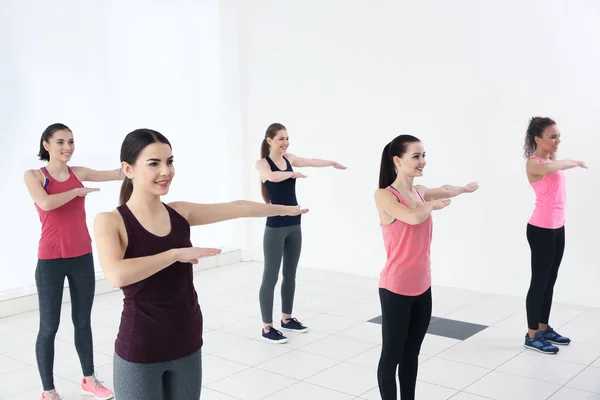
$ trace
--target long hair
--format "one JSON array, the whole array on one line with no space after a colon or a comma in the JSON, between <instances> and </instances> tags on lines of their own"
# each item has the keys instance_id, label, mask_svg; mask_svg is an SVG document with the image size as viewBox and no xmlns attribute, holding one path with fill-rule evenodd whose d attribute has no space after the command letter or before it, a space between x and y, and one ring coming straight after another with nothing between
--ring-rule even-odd
<instances>
[{"instance_id":1,"label":"long hair","mask_svg":"<svg viewBox=\"0 0 600 400\"><path fill-rule=\"evenodd\" d=\"M542 138L545 129L556 124L552 119L545 117L533 117L530 121L526 133L524 147L524 158L530 158L534 154L537 149L537 144L534 137ZM552 152L550 156L553 160L554 154Z\"/></svg>"},{"instance_id":2,"label":"long hair","mask_svg":"<svg viewBox=\"0 0 600 400\"><path fill-rule=\"evenodd\" d=\"M379 188L384 189L393 183L397 176L397 172L393 160L394 156L402 157L406 151L409 144L421 141L419 139L411 135L399 135L384 147L382 154L379 178Z\"/></svg>"},{"instance_id":3,"label":"long hair","mask_svg":"<svg viewBox=\"0 0 600 400\"><path fill-rule=\"evenodd\" d=\"M50 161L50 155L48 151L44 147L44 142L48 142L53 136L57 131L64 130L72 132L67 126L61 123L55 123L48 126L43 132L41 136L38 156L40 160L45 161Z\"/></svg>"},{"instance_id":4,"label":"long hair","mask_svg":"<svg viewBox=\"0 0 600 400\"><path fill-rule=\"evenodd\" d=\"M265 136L261 144L260 157L265 159L269 155L270 151L270 147L268 143L267 138L274 139L278 132L282 130L286 130L285 126L279 123L274 123L268 126L266 131ZM263 199L265 203L270 204L271 200L270 199L265 186L263 182L261 182L261 192Z\"/></svg>"},{"instance_id":5,"label":"long hair","mask_svg":"<svg viewBox=\"0 0 600 400\"><path fill-rule=\"evenodd\" d=\"M121 162L125 162L134 166L141 152L149 145L155 143L163 143L169 145L170 148L171 145L167 138L159 132L149 129L138 129L129 133L125 138L121 147L120 158ZM124 178L121 188L119 201L120 205L125 204L131 197L133 190L133 181L127 177Z\"/></svg>"}]
</instances>

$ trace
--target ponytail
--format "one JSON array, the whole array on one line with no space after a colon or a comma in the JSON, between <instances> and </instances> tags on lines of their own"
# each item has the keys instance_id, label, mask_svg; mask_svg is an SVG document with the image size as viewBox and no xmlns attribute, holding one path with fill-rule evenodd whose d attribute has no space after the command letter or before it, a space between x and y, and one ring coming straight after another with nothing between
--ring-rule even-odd
<instances>
[{"instance_id":1,"label":"ponytail","mask_svg":"<svg viewBox=\"0 0 600 400\"><path fill-rule=\"evenodd\" d=\"M132 194L133 190L133 183L131 179L127 177L125 177L122 183L119 202L121 206L122 205L125 204L130 198Z\"/></svg>"},{"instance_id":2,"label":"ponytail","mask_svg":"<svg viewBox=\"0 0 600 400\"><path fill-rule=\"evenodd\" d=\"M380 167L379 182L379 188L382 189L387 187L393 183L397 175L394 163L393 162L393 156L390 155L390 150L391 142L384 147L382 154Z\"/></svg>"},{"instance_id":3,"label":"ponytail","mask_svg":"<svg viewBox=\"0 0 600 400\"><path fill-rule=\"evenodd\" d=\"M266 158L269 154L270 148L269 150L269 145L266 139L265 137L261 145L261 155L260 153L261 159ZM262 183L261 181L261 192L263 199L264 200L266 204L270 204L270 199L263 181Z\"/></svg>"},{"instance_id":4,"label":"ponytail","mask_svg":"<svg viewBox=\"0 0 600 400\"><path fill-rule=\"evenodd\" d=\"M391 185L395 180L397 176L396 168L393 161L393 157L396 156L401 158L405 153L409 144L412 143L420 142L419 139L411 135L399 135L384 147L382 154L379 179L379 188L383 189Z\"/></svg>"}]
</instances>

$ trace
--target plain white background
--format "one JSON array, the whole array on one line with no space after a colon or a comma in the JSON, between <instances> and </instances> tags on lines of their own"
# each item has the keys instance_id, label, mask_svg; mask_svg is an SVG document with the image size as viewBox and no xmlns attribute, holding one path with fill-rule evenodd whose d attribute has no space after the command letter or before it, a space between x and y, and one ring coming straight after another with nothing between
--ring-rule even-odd
<instances>
[{"instance_id":1,"label":"plain white background","mask_svg":"<svg viewBox=\"0 0 600 400\"><path fill-rule=\"evenodd\" d=\"M118 1L84 2L65 0L48 4L41 1L1 1L0 39L3 55L0 67L2 86L0 93L3 121L2 137L4 143L6 171L0 205L4 213L3 228L0 232L0 293L15 290L27 293L35 284L34 275L40 228L39 218L23 182L24 170L44 166L36 157L42 132L50 123L63 122L73 130L76 148L71 164L103 169L120 168L120 146L126 134L136 128L146 127L161 131L172 143L177 176L165 201L180 200L203 202L227 201L243 197L243 186L238 184L242 160L238 114L239 104L238 84L224 78L222 74L237 72L237 63L232 69L225 64L236 60L237 51L221 51L221 36L228 41L227 14L221 15L218 1ZM241 246L243 226L239 221L193 229L193 242L203 246ZM97 213L117 207L120 182L97 184L101 191L86 197L89 230L93 235L93 219ZM97 262L96 271L102 270Z\"/></svg>"},{"instance_id":2,"label":"plain white background","mask_svg":"<svg viewBox=\"0 0 600 400\"><path fill-rule=\"evenodd\" d=\"M22 181L23 170L43 165L35 160L43 127L58 120L73 128L77 147L72 163L98 168L119 167L119 148L125 133L142 126L161 130L173 142L177 175L167 200L224 201L242 197L260 201L259 180L254 168L266 126L276 121L287 125L291 139L290 151L302 156L334 159L348 165L348 171L307 170L308 179L297 181L298 199L312 211L303 218L304 244L301 265L377 277L385 259L373 196L376 188L382 147L401 132L422 138L430 160L420 183L428 185L481 183L479 192L456 199L450 207L434 214L433 275L435 284L524 296L529 281L529 252L524 229L533 207L533 192L526 182L521 154L527 120L534 115L547 115L557 120L564 137L559 156L587 160L590 170L568 170L567 250L554 296L557 300L599 307L600 297L596 295L600 260L593 235L598 218L595 206L596 159L600 52L595 42L600 33L600 6L591 0L567 4L563 1L497 2L463 1L458 3L377 1L373 3L309 0L300 4L270 0L240 1L114 2L82 3L64 0L60 4L2 1L0 32L4 57L0 64L2 84L3 138L11 143L6 152L11 170L0 202L6 218L0 238L2 254L0 292L32 286L40 224ZM261 260L264 220L233 222L194 230L194 242L200 245L243 247L245 259ZM95 214L117 206L119 183L107 183L87 199L89 227Z\"/></svg>"},{"instance_id":3,"label":"plain white background","mask_svg":"<svg viewBox=\"0 0 600 400\"><path fill-rule=\"evenodd\" d=\"M398 134L409 133L423 139L429 162L419 183L427 185L481 183L479 192L455 199L451 207L435 213L432 264L434 284L522 296L526 294L530 277L529 250L524 231L535 201L526 179L521 149L529 118L535 115L549 116L557 121L563 140L559 157L586 160L590 170L567 170L568 196L566 253L555 291L555 300L599 306L600 254L595 236L599 219L597 204L599 173L597 159L600 119L598 108L600 57L600 3L592 1L518 1L400 2L396 1L352 2L340 0L291 2L256 0L244 5L242 42L247 114L248 158L255 161L266 127L275 120L287 126L290 137L290 152L301 156L334 159L347 165L348 171L307 170L308 179L297 181L299 203L312 210L303 220L304 244L301 265L376 277L386 261L372 195L377 187L382 148ZM253 259L262 259L262 222L252 222L251 246ZM253 183L251 197L259 199L259 183Z\"/></svg>"}]
</instances>

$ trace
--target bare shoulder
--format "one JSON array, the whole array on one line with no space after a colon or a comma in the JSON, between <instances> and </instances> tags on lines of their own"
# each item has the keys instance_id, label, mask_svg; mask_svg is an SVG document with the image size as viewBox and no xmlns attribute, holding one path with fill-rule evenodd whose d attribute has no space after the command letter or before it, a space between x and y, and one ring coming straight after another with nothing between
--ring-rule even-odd
<instances>
[{"instance_id":1,"label":"bare shoulder","mask_svg":"<svg viewBox=\"0 0 600 400\"><path fill-rule=\"evenodd\" d=\"M429 188L423 185L415 185L414 188L418 193L421 197L425 197L426 192L428 189Z\"/></svg>"},{"instance_id":2,"label":"bare shoulder","mask_svg":"<svg viewBox=\"0 0 600 400\"><path fill-rule=\"evenodd\" d=\"M118 230L122 227L124 228L124 224L121 214L116 210L111 210L113 211L101 212L95 216L94 223L95 227L103 231L104 232L108 232Z\"/></svg>"},{"instance_id":3,"label":"bare shoulder","mask_svg":"<svg viewBox=\"0 0 600 400\"><path fill-rule=\"evenodd\" d=\"M45 181L45 178L42 172L38 169L30 169L25 171L24 176L25 181L28 182L35 181L39 181L42 185Z\"/></svg>"},{"instance_id":4,"label":"bare shoulder","mask_svg":"<svg viewBox=\"0 0 600 400\"><path fill-rule=\"evenodd\" d=\"M167 204L172 209L186 219L188 219L190 207L192 206L192 203L181 201L174 201Z\"/></svg>"},{"instance_id":5,"label":"bare shoulder","mask_svg":"<svg viewBox=\"0 0 600 400\"><path fill-rule=\"evenodd\" d=\"M389 190L383 189L377 189L374 194L375 200L377 202L388 201L391 199L395 199L395 197Z\"/></svg>"},{"instance_id":6,"label":"bare shoulder","mask_svg":"<svg viewBox=\"0 0 600 400\"><path fill-rule=\"evenodd\" d=\"M268 164L266 158L261 158L261 159L256 161L255 166L257 169Z\"/></svg>"}]
</instances>

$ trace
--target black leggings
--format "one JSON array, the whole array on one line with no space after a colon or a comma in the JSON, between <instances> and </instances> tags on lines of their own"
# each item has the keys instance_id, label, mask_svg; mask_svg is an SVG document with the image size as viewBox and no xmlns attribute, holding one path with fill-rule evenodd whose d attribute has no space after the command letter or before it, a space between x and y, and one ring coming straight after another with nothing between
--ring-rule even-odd
<instances>
[{"instance_id":1,"label":"black leggings","mask_svg":"<svg viewBox=\"0 0 600 400\"><path fill-rule=\"evenodd\" d=\"M43 390L48 391L54 389L53 370L55 337L59 327L65 276L68 280L70 293L75 344L82 368L84 376L93 376L94 370L92 332L90 323L92 306L95 292L95 274L92 254L87 254L76 258L45 260L38 260L35 276L39 301L40 322L36 345L36 355L38 367L43 386Z\"/></svg>"},{"instance_id":2,"label":"black leggings","mask_svg":"<svg viewBox=\"0 0 600 400\"><path fill-rule=\"evenodd\" d=\"M377 374L380 393L383 400L397 400L396 369L398 372L401 400L414 400L418 366L418 355L430 322L432 310L432 303L431 288L419 296L405 296L380 288L379 292L382 311L382 333L383 345Z\"/></svg>"},{"instance_id":3,"label":"black leggings","mask_svg":"<svg viewBox=\"0 0 600 400\"><path fill-rule=\"evenodd\" d=\"M527 237L531 251L531 268L532 272L530 286L526 300L526 305L528 328L532 330L538 330L540 323L544 324L548 324L552 302L554 285L557 279L559 269L563 256L565 244L565 228L551 229L542 228L527 224Z\"/></svg>"}]
</instances>

